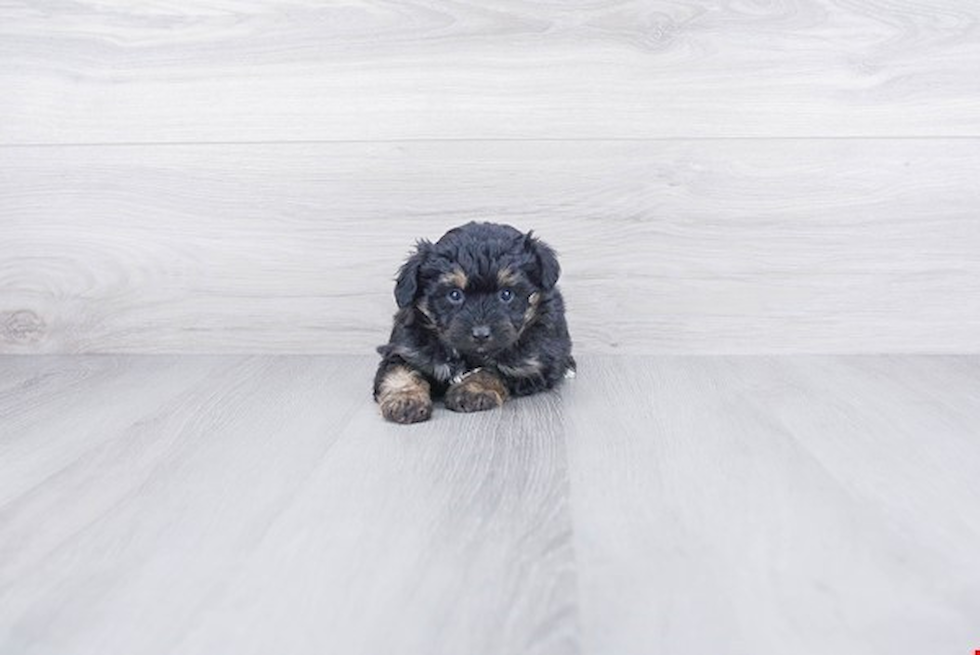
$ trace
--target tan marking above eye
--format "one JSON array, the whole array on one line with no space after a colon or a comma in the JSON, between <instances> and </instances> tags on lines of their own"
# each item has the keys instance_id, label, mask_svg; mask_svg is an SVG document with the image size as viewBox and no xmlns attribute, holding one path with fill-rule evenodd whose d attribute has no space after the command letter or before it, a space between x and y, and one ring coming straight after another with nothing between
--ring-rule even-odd
<instances>
[{"instance_id":1,"label":"tan marking above eye","mask_svg":"<svg viewBox=\"0 0 980 655\"><path fill-rule=\"evenodd\" d=\"M440 283L447 286L455 286L462 290L465 289L468 283L468 278L461 268L457 268L452 271L443 274L439 279Z\"/></svg>"},{"instance_id":2,"label":"tan marking above eye","mask_svg":"<svg viewBox=\"0 0 980 655\"><path fill-rule=\"evenodd\" d=\"M510 268L506 268L498 271L497 278L498 282L501 287L509 287L517 285L521 281L521 277L520 273Z\"/></svg>"}]
</instances>

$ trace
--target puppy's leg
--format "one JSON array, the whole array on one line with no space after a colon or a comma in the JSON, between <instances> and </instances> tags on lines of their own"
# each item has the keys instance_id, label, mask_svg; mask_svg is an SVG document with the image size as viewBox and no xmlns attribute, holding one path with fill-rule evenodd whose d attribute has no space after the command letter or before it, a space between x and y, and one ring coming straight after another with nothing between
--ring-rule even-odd
<instances>
[{"instance_id":1,"label":"puppy's leg","mask_svg":"<svg viewBox=\"0 0 980 655\"><path fill-rule=\"evenodd\" d=\"M524 396L551 389L561 383L576 366L570 355L556 356L540 353L512 360L507 363L498 363L497 367L500 372L504 382L513 396Z\"/></svg>"},{"instance_id":2,"label":"puppy's leg","mask_svg":"<svg viewBox=\"0 0 980 655\"><path fill-rule=\"evenodd\" d=\"M379 371L376 386L376 398L379 403L382 414L387 420L403 424L415 423L429 419L432 411L432 404L429 384L421 374L404 365L394 365L386 367L382 365L383 369Z\"/></svg>"},{"instance_id":3,"label":"puppy's leg","mask_svg":"<svg viewBox=\"0 0 980 655\"><path fill-rule=\"evenodd\" d=\"M501 406L509 395L507 388L497 375L484 369L472 373L460 382L454 384L447 390L444 401L447 408L454 411L463 412L469 412L486 410Z\"/></svg>"}]
</instances>

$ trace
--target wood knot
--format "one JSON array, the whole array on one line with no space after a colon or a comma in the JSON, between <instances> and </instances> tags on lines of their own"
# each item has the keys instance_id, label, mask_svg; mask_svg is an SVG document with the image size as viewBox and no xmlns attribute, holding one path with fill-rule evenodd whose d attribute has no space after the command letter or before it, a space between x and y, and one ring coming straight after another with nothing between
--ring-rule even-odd
<instances>
[{"instance_id":1,"label":"wood knot","mask_svg":"<svg viewBox=\"0 0 980 655\"><path fill-rule=\"evenodd\" d=\"M40 340L44 336L46 325L43 319L33 311L24 309L10 312L0 312L0 338L5 341L16 343L34 343Z\"/></svg>"}]
</instances>

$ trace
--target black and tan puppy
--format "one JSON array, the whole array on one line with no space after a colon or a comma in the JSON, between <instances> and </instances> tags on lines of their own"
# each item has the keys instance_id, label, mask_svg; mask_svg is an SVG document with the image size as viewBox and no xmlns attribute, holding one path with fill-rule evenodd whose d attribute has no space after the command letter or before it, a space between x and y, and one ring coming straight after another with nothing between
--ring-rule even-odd
<instances>
[{"instance_id":1,"label":"black and tan puppy","mask_svg":"<svg viewBox=\"0 0 980 655\"><path fill-rule=\"evenodd\" d=\"M510 395L525 395L552 388L575 368L561 294L556 286L561 271L554 251L543 242L510 226L487 223L472 223L452 229L434 244L423 239L400 270L394 290L398 309L389 343L377 349L383 358L374 381L374 395L385 418L402 424L426 420L431 416L432 398L442 396L448 409L465 412L484 410L500 406Z\"/></svg>"}]
</instances>

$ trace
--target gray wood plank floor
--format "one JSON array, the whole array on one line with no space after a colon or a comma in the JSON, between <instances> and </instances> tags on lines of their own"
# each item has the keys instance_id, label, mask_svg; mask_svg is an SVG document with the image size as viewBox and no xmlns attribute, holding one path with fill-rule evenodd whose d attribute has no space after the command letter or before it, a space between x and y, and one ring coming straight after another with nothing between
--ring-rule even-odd
<instances>
[{"instance_id":1,"label":"gray wood plank floor","mask_svg":"<svg viewBox=\"0 0 980 655\"><path fill-rule=\"evenodd\" d=\"M572 333L580 353L980 352L980 140L861 140L724 140L669 142L463 142L0 148L0 353L160 352L368 353L388 337L394 272L418 237L438 238L449 227L470 220L498 220L535 230L561 252Z\"/></svg>"},{"instance_id":2,"label":"gray wood plank floor","mask_svg":"<svg viewBox=\"0 0 980 655\"><path fill-rule=\"evenodd\" d=\"M84 143L466 138L598 138L810 136L979 136L980 7L971 0L626 1L465 3L418 0L409 3L357 0L340 4L298 0L287 3L199 0L171 3L33 2L0 6L0 143Z\"/></svg>"},{"instance_id":3,"label":"gray wood plank floor","mask_svg":"<svg viewBox=\"0 0 980 655\"><path fill-rule=\"evenodd\" d=\"M0 357L0 653L531 653L912 654L966 652L980 646L980 357L965 356L584 357L579 376L555 393L515 401L494 412L461 416L440 409L429 423L404 428L383 423L367 393L374 360L360 357L152 356Z\"/></svg>"},{"instance_id":4,"label":"gray wood plank floor","mask_svg":"<svg viewBox=\"0 0 980 655\"><path fill-rule=\"evenodd\" d=\"M0 353L364 353L382 339L391 307L389 279L411 242L471 219L501 220L536 229L563 251L572 327L582 353L980 352L980 196L980 5L970 0L735 0L446 3L435 0L265 3L209 0L146 4L40 0L0 5Z\"/></svg>"}]
</instances>

